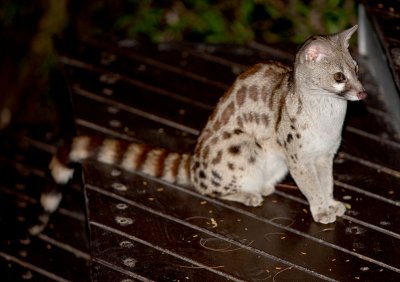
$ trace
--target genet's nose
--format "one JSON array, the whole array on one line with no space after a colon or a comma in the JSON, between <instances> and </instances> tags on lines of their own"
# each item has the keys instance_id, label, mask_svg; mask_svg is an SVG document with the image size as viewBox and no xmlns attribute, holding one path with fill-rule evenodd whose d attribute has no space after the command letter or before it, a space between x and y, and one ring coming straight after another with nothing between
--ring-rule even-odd
<instances>
[{"instance_id":1,"label":"genet's nose","mask_svg":"<svg viewBox=\"0 0 400 282\"><path fill-rule=\"evenodd\" d=\"M367 93L365 91L361 91L357 93L357 98L360 100L362 100L366 98L367 97Z\"/></svg>"}]
</instances>

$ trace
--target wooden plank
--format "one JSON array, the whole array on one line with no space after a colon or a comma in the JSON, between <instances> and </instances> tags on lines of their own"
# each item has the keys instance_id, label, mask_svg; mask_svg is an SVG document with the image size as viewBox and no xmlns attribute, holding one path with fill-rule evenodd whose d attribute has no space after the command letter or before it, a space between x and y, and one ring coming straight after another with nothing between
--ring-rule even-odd
<instances>
[{"instance_id":1,"label":"wooden plank","mask_svg":"<svg viewBox=\"0 0 400 282\"><path fill-rule=\"evenodd\" d=\"M63 278L56 275L44 269L39 268L33 265L13 256L8 255L0 251L0 269L1 277L2 281L24 281L26 280L34 282L51 282L56 281L63 282L68 281Z\"/></svg>"},{"instance_id":2,"label":"wooden plank","mask_svg":"<svg viewBox=\"0 0 400 282\"><path fill-rule=\"evenodd\" d=\"M85 277L89 277L88 268L88 258L83 256L79 257L76 252L73 252L64 246L69 246L68 243L52 242L56 240L44 240L40 237L35 237L29 236L26 229L28 226L24 224L25 220L35 207L26 202L24 209L18 208L15 197L2 195L2 196L0 213L2 214L1 221L1 226L8 226L8 228L3 230L0 243L1 247L1 252L0 256L4 259L9 260L32 271L49 277L60 281L73 280L78 276ZM63 265L68 265L68 269Z\"/></svg>"},{"instance_id":3,"label":"wooden plank","mask_svg":"<svg viewBox=\"0 0 400 282\"><path fill-rule=\"evenodd\" d=\"M113 180L108 176L103 176L91 166L85 166L87 178L87 183L100 185L106 190L119 195L125 199L130 199L166 215L179 219L182 224L187 220L196 226L222 235L226 235L238 241L252 242L251 247L263 252L288 260L293 263L304 264L316 272L338 280L330 273L328 268L319 269L318 266L335 264L338 271L347 269L349 260L351 265L347 272L353 272L367 266L371 272L367 275L383 275L388 272L397 271L398 261L389 257L384 259L395 266L386 265L373 257L375 253L370 246L355 251L353 242L367 235L379 242L386 241L383 247L386 254L391 252L398 253L392 247L398 240L364 228L341 220L330 228L314 223L309 215L301 216L304 206L293 201L274 195L267 198L263 208L248 208L238 205L214 200L183 190L177 189L159 181L154 182L148 179L124 174L118 177L117 182L127 186L129 191L118 191L112 188ZM306 252L311 249L315 253L323 253L327 255L323 258L314 257ZM355 230L364 230L363 235L351 237L358 234L353 234L345 227L350 227ZM215 220L218 227L213 229L211 218ZM176 206L170 203L184 203ZM344 275L344 272L340 274L334 271L336 275ZM340 238L349 238L342 242ZM143 186L143 180L148 184ZM376 265L370 264L372 260ZM242 248L247 244L242 243ZM101 165L96 164L97 169ZM267 243L271 240L271 246ZM165 189L159 193L161 188ZM336 259L341 256L341 260Z\"/></svg>"},{"instance_id":4,"label":"wooden plank","mask_svg":"<svg viewBox=\"0 0 400 282\"><path fill-rule=\"evenodd\" d=\"M132 204L126 203L126 208L120 200L107 197L88 186L88 196L91 203L91 208L90 219L91 224L104 229L106 228L129 239L134 240L152 247L186 261L185 266L189 263L194 265L199 268L203 268L209 271L231 280L252 279L257 279L268 277L272 272L274 276L279 270L289 267L288 272L293 272L293 277L302 277L305 279L315 279L322 276L309 273L303 273L294 267L292 268L281 260L274 260L237 245L232 240L219 240L204 230L198 228L194 229L173 220L158 216L139 208ZM214 248L229 248L230 252L222 251L220 252L201 248L202 239L211 242L212 237L215 243ZM231 258L233 256L240 258L240 261ZM102 207L100 212L97 207L100 205Z\"/></svg>"},{"instance_id":5,"label":"wooden plank","mask_svg":"<svg viewBox=\"0 0 400 282\"><path fill-rule=\"evenodd\" d=\"M123 273L126 272L131 277L141 280L143 278L155 281L170 281L175 280L186 281L219 281L228 280L215 273L209 271L196 265L192 264L145 244L141 243L139 239L135 241L130 234L124 237L117 229L113 232L107 227L105 230L101 225L91 224L91 232L93 240L92 247L92 254L96 262L106 265L112 263L114 264L109 266L110 270L118 271ZM117 281L118 273L116 277L108 276L107 281Z\"/></svg>"}]
</instances>

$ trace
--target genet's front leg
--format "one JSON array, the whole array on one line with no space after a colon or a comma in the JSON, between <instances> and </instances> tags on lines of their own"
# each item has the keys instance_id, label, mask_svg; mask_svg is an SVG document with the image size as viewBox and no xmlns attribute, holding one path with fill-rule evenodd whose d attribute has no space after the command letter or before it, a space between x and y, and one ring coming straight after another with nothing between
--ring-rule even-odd
<instances>
[{"instance_id":1,"label":"genet's front leg","mask_svg":"<svg viewBox=\"0 0 400 282\"><path fill-rule=\"evenodd\" d=\"M326 197L328 201L329 207L331 209L335 212L336 216L341 216L345 213L346 209L343 203L334 199L333 194L334 183L333 180L333 162L334 154L328 154L322 156L317 159L316 163L316 167L319 179L321 184L321 188L325 193Z\"/></svg>"},{"instance_id":2,"label":"genet's front leg","mask_svg":"<svg viewBox=\"0 0 400 282\"><path fill-rule=\"evenodd\" d=\"M307 161L299 161L295 163L289 163L290 172L300 190L307 199L310 205L310 210L314 220L318 222L326 224L336 221L336 214L334 210L329 207L330 203L326 189L322 187L317 168L316 162L309 160Z\"/></svg>"}]
</instances>

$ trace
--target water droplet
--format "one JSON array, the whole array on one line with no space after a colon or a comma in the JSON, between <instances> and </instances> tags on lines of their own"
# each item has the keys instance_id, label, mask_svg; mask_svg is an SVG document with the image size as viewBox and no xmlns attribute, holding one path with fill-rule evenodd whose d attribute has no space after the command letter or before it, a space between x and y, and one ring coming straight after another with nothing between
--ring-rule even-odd
<instances>
[{"instance_id":1,"label":"water droplet","mask_svg":"<svg viewBox=\"0 0 400 282\"><path fill-rule=\"evenodd\" d=\"M29 245L30 243L31 242L29 237L25 237L27 238L22 238L20 239L20 243L23 245Z\"/></svg>"},{"instance_id":2,"label":"water droplet","mask_svg":"<svg viewBox=\"0 0 400 282\"><path fill-rule=\"evenodd\" d=\"M119 183L114 183L110 186L116 190L121 191L127 191L127 187L123 184Z\"/></svg>"},{"instance_id":3,"label":"water droplet","mask_svg":"<svg viewBox=\"0 0 400 282\"><path fill-rule=\"evenodd\" d=\"M113 169L111 172L111 176L115 176L113 177L118 176L121 174L121 171L116 169Z\"/></svg>"},{"instance_id":4,"label":"water droplet","mask_svg":"<svg viewBox=\"0 0 400 282\"><path fill-rule=\"evenodd\" d=\"M112 89L108 88L103 88L102 91L103 94L107 96L111 96L112 95L114 91Z\"/></svg>"},{"instance_id":5,"label":"water droplet","mask_svg":"<svg viewBox=\"0 0 400 282\"><path fill-rule=\"evenodd\" d=\"M369 269L369 267L361 267L360 270L363 271L368 271Z\"/></svg>"},{"instance_id":6,"label":"water droplet","mask_svg":"<svg viewBox=\"0 0 400 282\"><path fill-rule=\"evenodd\" d=\"M349 195L345 195L341 198L344 200L351 200L352 198L353 197Z\"/></svg>"},{"instance_id":7,"label":"water droplet","mask_svg":"<svg viewBox=\"0 0 400 282\"><path fill-rule=\"evenodd\" d=\"M360 235L365 233L366 231L366 229L362 227L358 226L350 226L352 227L347 227L345 231L347 234L356 235Z\"/></svg>"},{"instance_id":8,"label":"water droplet","mask_svg":"<svg viewBox=\"0 0 400 282\"><path fill-rule=\"evenodd\" d=\"M119 75L117 74L104 74L99 77L99 79L100 81L108 84L113 84L118 81L119 77Z\"/></svg>"},{"instance_id":9,"label":"water droplet","mask_svg":"<svg viewBox=\"0 0 400 282\"><path fill-rule=\"evenodd\" d=\"M26 218L24 216L20 215L18 217L17 215L17 220L20 222L25 222L26 220Z\"/></svg>"},{"instance_id":10,"label":"water droplet","mask_svg":"<svg viewBox=\"0 0 400 282\"><path fill-rule=\"evenodd\" d=\"M109 65L116 60L117 56L115 54L106 52L102 52L101 56L100 63L104 65Z\"/></svg>"},{"instance_id":11,"label":"water droplet","mask_svg":"<svg viewBox=\"0 0 400 282\"><path fill-rule=\"evenodd\" d=\"M109 106L107 109L108 112L112 114L117 114L119 111L119 109L115 107Z\"/></svg>"},{"instance_id":12,"label":"water droplet","mask_svg":"<svg viewBox=\"0 0 400 282\"><path fill-rule=\"evenodd\" d=\"M117 120L111 120L109 123L110 126L116 128L122 127L121 126L121 122Z\"/></svg>"},{"instance_id":13,"label":"water droplet","mask_svg":"<svg viewBox=\"0 0 400 282\"><path fill-rule=\"evenodd\" d=\"M137 260L136 260L132 258L127 258L123 260L124 265L128 266L129 267L135 267Z\"/></svg>"},{"instance_id":14,"label":"water droplet","mask_svg":"<svg viewBox=\"0 0 400 282\"><path fill-rule=\"evenodd\" d=\"M22 274L22 278L26 280L28 280L32 278L33 276L32 274L29 270L27 271Z\"/></svg>"},{"instance_id":15,"label":"water droplet","mask_svg":"<svg viewBox=\"0 0 400 282\"><path fill-rule=\"evenodd\" d=\"M354 210L347 210L347 214L352 216L356 216L360 214L358 211Z\"/></svg>"},{"instance_id":16,"label":"water droplet","mask_svg":"<svg viewBox=\"0 0 400 282\"><path fill-rule=\"evenodd\" d=\"M21 250L17 253L22 257L24 257L24 258L28 256L28 252L25 250Z\"/></svg>"},{"instance_id":17,"label":"water droplet","mask_svg":"<svg viewBox=\"0 0 400 282\"><path fill-rule=\"evenodd\" d=\"M115 219L117 223L118 223L122 226L126 226L130 225L134 223L134 220L130 218L123 217L117 216Z\"/></svg>"},{"instance_id":18,"label":"water droplet","mask_svg":"<svg viewBox=\"0 0 400 282\"><path fill-rule=\"evenodd\" d=\"M132 242L128 241L122 241L121 243L120 241L120 246L124 248L130 248L134 247L134 244Z\"/></svg>"},{"instance_id":19,"label":"water droplet","mask_svg":"<svg viewBox=\"0 0 400 282\"><path fill-rule=\"evenodd\" d=\"M385 226L389 226L392 224L390 222L386 221L382 221L381 220L380 225Z\"/></svg>"},{"instance_id":20,"label":"water droplet","mask_svg":"<svg viewBox=\"0 0 400 282\"><path fill-rule=\"evenodd\" d=\"M17 183L15 186L16 189L19 190L24 190L26 187L26 185L21 183Z\"/></svg>"},{"instance_id":21,"label":"water droplet","mask_svg":"<svg viewBox=\"0 0 400 282\"><path fill-rule=\"evenodd\" d=\"M120 210L124 210L128 208L128 205L124 203L120 203L116 205L116 208Z\"/></svg>"}]
</instances>

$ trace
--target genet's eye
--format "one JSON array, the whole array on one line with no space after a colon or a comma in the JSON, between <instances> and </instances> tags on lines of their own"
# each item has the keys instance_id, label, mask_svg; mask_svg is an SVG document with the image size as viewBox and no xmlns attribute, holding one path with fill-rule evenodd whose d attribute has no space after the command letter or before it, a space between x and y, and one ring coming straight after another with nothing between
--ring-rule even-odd
<instances>
[{"instance_id":1,"label":"genet's eye","mask_svg":"<svg viewBox=\"0 0 400 282\"><path fill-rule=\"evenodd\" d=\"M339 83L341 83L345 81L346 79L345 75L341 72L338 72L334 74L334 80Z\"/></svg>"}]
</instances>

